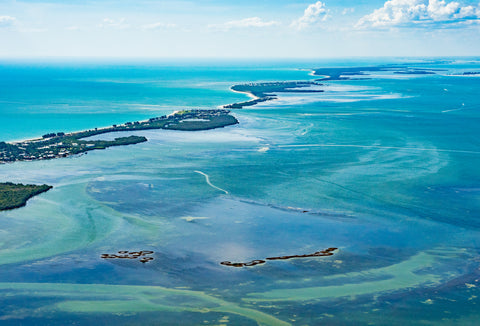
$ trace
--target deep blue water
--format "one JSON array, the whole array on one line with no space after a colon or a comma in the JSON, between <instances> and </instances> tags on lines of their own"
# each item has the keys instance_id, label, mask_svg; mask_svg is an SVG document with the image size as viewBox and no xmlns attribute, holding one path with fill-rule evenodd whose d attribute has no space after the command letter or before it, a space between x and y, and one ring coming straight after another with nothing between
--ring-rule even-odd
<instances>
[{"instance_id":1,"label":"deep blue water","mask_svg":"<svg viewBox=\"0 0 480 326\"><path fill-rule=\"evenodd\" d=\"M230 92L229 87L237 82L314 80L307 68L371 66L391 63L426 69L442 69L431 75L400 75L389 72L374 72L360 79L323 82L323 93L284 93L276 100L233 112L241 124L217 130L193 132L159 130L135 132L150 139L146 143L91 152L80 157L0 165L0 181L52 184L54 189L29 201L26 207L0 213L0 325L180 324L291 325L475 325L478 319L480 201L479 76L460 76L465 71L480 71L479 58L426 58L422 59L365 59L271 62L6 62L0 63L0 140L9 141L36 137L46 132L79 130L152 117L186 108L211 108L248 99L247 95ZM221 261L243 262L281 255L307 254L330 247L339 247L333 256L274 261L252 267L236 268L220 265ZM144 265L136 260L103 260L99 255L124 250L153 250L155 260Z\"/></svg>"}]
</instances>

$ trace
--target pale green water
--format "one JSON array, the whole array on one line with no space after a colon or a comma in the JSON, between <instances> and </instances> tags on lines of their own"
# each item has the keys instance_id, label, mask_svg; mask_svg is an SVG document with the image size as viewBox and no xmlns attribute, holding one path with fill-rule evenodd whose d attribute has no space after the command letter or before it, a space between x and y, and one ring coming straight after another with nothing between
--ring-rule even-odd
<instances>
[{"instance_id":1,"label":"pale green water","mask_svg":"<svg viewBox=\"0 0 480 326\"><path fill-rule=\"evenodd\" d=\"M241 123L232 127L202 132L156 131L136 132L150 139L146 143L91 152L81 157L0 165L1 180L52 184L55 188L31 200L25 208L0 213L0 324L10 325L121 324L149 324L316 325L474 324L477 315L478 241L480 190L479 179L480 148L478 140L479 77L425 76L388 76L368 80L327 82L325 94L288 94L279 100L234 113ZM163 85L183 74L187 89L197 89L190 98L193 107L203 99L214 106L245 99L243 95L230 93L227 86L240 80L282 80L310 78L306 72L280 69L223 68L197 70L189 83L186 71L169 75L175 68L154 70ZM137 74L129 81L141 89L123 98L122 113L134 118L147 114L127 103L144 102L146 92L159 100L163 98L175 108L189 102L189 98L167 95L164 87L145 90L138 79L153 78L151 67L136 66ZM305 254L334 246L339 248L334 256L275 261L249 268L234 268L218 264L222 261L244 262L278 255ZM144 264L134 260L102 260L99 255L123 250L154 250L154 261ZM106 102L120 90L113 85L109 95L77 91L78 100ZM435 65L455 71L480 70L479 65L449 65ZM107 70L99 75L125 80L125 75ZM67 129L79 129L83 122L75 126L74 118ZM59 94L41 101L56 103ZM31 133L17 125L18 135ZM34 125L34 114L23 116ZM69 89L63 96L74 102ZM10 95L12 103L19 95ZM148 113L155 115L165 108Z\"/></svg>"}]
</instances>

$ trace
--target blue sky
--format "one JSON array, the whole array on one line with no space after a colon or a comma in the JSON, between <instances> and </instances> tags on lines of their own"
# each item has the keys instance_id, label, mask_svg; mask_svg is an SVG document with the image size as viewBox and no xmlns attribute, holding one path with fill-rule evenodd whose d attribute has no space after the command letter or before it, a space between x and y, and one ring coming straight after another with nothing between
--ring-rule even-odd
<instances>
[{"instance_id":1,"label":"blue sky","mask_svg":"<svg viewBox=\"0 0 480 326\"><path fill-rule=\"evenodd\" d=\"M33 57L116 57L179 58L187 57L208 58L297 58L375 56L415 56L480 55L480 1L462 0L455 1L443 0L335 0L313 1L269 0L220 1L216 0L186 1L130 0L72 0L68 1L50 0L0 0L0 57L6 58Z\"/></svg>"}]
</instances>

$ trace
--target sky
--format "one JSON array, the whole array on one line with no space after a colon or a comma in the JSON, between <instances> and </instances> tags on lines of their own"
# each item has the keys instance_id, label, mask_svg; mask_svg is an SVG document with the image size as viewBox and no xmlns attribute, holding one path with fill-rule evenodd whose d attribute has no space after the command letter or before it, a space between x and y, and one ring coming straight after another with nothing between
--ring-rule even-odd
<instances>
[{"instance_id":1,"label":"sky","mask_svg":"<svg viewBox=\"0 0 480 326\"><path fill-rule=\"evenodd\" d=\"M311 58L390 56L480 56L480 0L387 0L338 0L310 1L280 0L244 0L240 1L216 0L183 1L140 0L0 0L0 58L74 57L89 58Z\"/></svg>"}]
</instances>

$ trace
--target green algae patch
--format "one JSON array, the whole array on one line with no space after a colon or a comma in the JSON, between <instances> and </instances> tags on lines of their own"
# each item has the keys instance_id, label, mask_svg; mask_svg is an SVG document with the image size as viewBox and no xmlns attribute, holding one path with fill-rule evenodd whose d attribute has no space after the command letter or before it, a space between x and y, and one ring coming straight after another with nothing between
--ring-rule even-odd
<instances>
[{"instance_id":1,"label":"green algae patch","mask_svg":"<svg viewBox=\"0 0 480 326\"><path fill-rule=\"evenodd\" d=\"M16 221L20 221L19 227L6 228L2 234L2 241L4 245L0 247L0 265L24 262L54 256L91 245L103 239L120 228L124 216L105 205L91 200L85 192L85 184L80 183L67 186L59 186L63 191L52 192L47 200L38 201L33 205L28 205L21 210L5 212L1 215L8 216ZM29 228L24 228L23 225L29 225Z\"/></svg>"},{"instance_id":2,"label":"green algae patch","mask_svg":"<svg viewBox=\"0 0 480 326\"><path fill-rule=\"evenodd\" d=\"M63 311L71 312L92 313L108 313L141 312L164 311L170 311L177 312L184 311L184 309L172 306L151 303L146 301L138 302L135 300L121 300L99 301L91 300L93 301L67 301L57 304L56 307Z\"/></svg>"},{"instance_id":3,"label":"green algae patch","mask_svg":"<svg viewBox=\"0 0 480 326\"><path fill-rule=\"evenodd\" d=\"M301 301L315 300L320 299L346 297L350 297L403 290L410 288L414 288L423 285L431 285L438 284L442 279L441 275L426 273L421 272L430 269L434 264L437 258L444 253L428 252L421 252L400 263L381 268L357 272L347 273L342 275L328 276L323 279L328 280L335 280L342 284L337 285L297 288L281 289L277 289L261 293L251 293L248 298L242 300L249 302ZM370 280L375 277L378 280Z\"/></svg>"},{"instance_id":4,"label":"green algae patch","mask_svg":"<svg viewBox=\"0 0 480 326\"><path fill-rule=\"evenodd\" d=\"M59 311L79 313L135 313L160 311L206 313L215 312L239 315L255 321L258 325L275 326L286 326L290 324L275 317L257 310L243 307L231 302L224 301L220 298L198 291L173 289L156 286L113 285L91 284L45 283L0 283L0 290L10 291L12 295L26 296L67 298L67 300L59 302L53 305L42 307L43 312Z\"/></svg>"}]
</instances>

